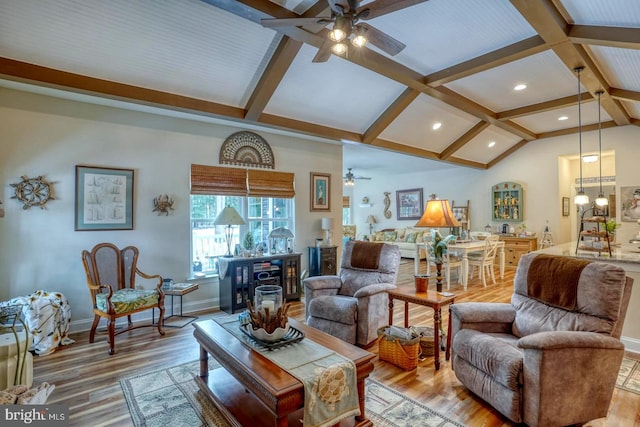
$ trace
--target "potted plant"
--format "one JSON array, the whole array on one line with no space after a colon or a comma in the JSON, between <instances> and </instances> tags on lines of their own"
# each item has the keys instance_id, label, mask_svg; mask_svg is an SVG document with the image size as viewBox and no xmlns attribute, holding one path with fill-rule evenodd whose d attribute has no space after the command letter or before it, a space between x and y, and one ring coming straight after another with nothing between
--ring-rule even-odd
<instances>
[{"instance_id":1,"label":"potted plant","mask_svg":"<svg viewBox=\"0 0 640 427\"><path fill-rule=\"evenodd\" d=\"M613 242L615 237L615 230L620 227L621 224L617 223L616 224L615 218L609 218L604 224L604 228L607 233L608 233L610 242Z\"/></svg>"},{"instance_id":2,"label":"potted plant","mask_svg":"<svg viewBox=\"0 0 640 427\"><path fill-rule=\"evenodd\" d=\"M252 252L255 247L255 242L253 234L251 231L247 231L244 235L243 240L243 245L244 249L250 253Z\"/></svg>"}]
</instances>

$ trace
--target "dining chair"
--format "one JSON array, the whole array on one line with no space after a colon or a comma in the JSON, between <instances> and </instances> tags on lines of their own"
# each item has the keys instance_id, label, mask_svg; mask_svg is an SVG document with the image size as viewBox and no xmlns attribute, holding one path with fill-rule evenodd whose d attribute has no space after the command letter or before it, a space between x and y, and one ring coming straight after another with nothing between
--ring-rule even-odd
<instances>
[{"instance_id":1,"label":"dining chair","mask_svg":"<svg viewBox=\"0 0 640 427\"><path fill-rule=\"evenodd\" d=\"M472 279L476 267L478 267L478 276L482 281L483 287L486 287L486 276L488 272L491 277L493 284L496 284L494 268L494 263L497 252L499 237L498 235L490 235L485 238L485 244L482 252L474 253L470 253L468 256L468 260L470 275Z\"/></svg>"},{"instance_id":2,"label":"dining chair","mask_svg":"<svg viewBox=\"0 0 640 427\"><path fill-rule=\"evenodd\" d=\"M458 284L462 284L462 261L455 251L447 250L443 256L443 266L445 273L445 278L447 290L450 290L450 278L452 269L457 269ZM433 249L430 244L430 238L425 237L425 241L424 243L427 265L427 269L426 271L427 275L431 275L431 266L436 266L435 257L433 253Z\"/></svg>"}]
</instances>

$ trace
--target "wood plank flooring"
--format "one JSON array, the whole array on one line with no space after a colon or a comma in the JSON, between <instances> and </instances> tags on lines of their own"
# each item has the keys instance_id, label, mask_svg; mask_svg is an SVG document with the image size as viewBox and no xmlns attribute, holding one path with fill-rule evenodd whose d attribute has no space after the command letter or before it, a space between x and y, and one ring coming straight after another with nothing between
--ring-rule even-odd
<instances>
[{"instance_id":1,"label":"wood plank flooring","mask_svg":"<svg viewBox=\"0 0 640 427\"><path fill-rule=\"evenodd\" d=\"M166 328L166 336L160 336L154 328L138 329L116 337L116 354L109 357L105 334L97 335L95 344L88 343L88 332L72 334L75 344L61 348L52 355L34 357L34 385L45 381L55 384L56 388L48 400L50 404L65 404L70 406L70 425L82 427L113 426L132 426L131 420L119 380L134 375L175 365L197 359L200 352L192 335L193 327L180 328ZM470 427L486 427L513 426L510 422L467 390L455 377L449 362L444 362L444 353L441 353L441 369L435 372L432 357L420 362L417 370L406 372L385 362L375 361L375 371L370 376L389 386ZM467 301L508 302L512 293L514 269L506 269L504 281L498 278L495 286L489 282L485 290L477 278L470 280L466 293L460 285L452 285L451 291L457 294L456 303ZM621 426L640 425L640 395L616 389L607 420L599 420L592 425ZM410 304L410 321L412 325L432 325L432 310ZM402 264L398 282L399 286L413 286L413 262ZM296 302L289 311L290 316L304 321L304 305ZM394 324L403 325L402 303L395 305ZM213 316L215 312L197 313L204 319ZM377 346L368 349L377 354ZM449 319L445 309L444 322Z\"/></svg>"}]
</instances>

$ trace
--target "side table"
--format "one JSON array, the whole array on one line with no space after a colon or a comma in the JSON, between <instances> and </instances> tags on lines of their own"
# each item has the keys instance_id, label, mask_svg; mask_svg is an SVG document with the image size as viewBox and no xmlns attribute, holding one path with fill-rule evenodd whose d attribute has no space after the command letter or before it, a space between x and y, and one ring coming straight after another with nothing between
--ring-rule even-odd
<instances>
[{"instance_id":1,"label":"side table","mask_svg":"<svg viewBox=\"0 0 640 427\"><path fill-rule=\"evenodd\" d=\"M12 384L7 377L7 386L21 384L25 373L25 369L33 369L26 365L28 353L29 341L29 331L27 326L22 319L22 305L9 305L0 307L0 333L4 333L8 331L12 333L15 340L16 352L16 364L14 378ZM24 348L21 348L21 341L18 334L17 323L20 323L24 332ZM7 349L7 358L9 359L12 355L12 351L9 346Z\"/></svg>"},{"instance_id":2,"label":"side table","mask_svg":"<svg viewBox=\"0 0 640 427\"><path fill-rule=\"evenodd\" d=\"M397 299L405 302L404 307L404 326L409 327L408 303L412 303L432 308L434 312L434 361L435 369L439 371L440 365L440 332L442 328L441 321L441 308L446 305L454 305L455 295L449 296L445 296L435 291L417 292L415 287L399 287L396 289L387 291L389 298L389 325L393 325L393 311L394 305L393 300ZM446 344L445 359L447 362L450 358L451 334L451 315L449 315L448 329L446 339Z\"/></svg>"},{"instance_id":3,"label":"side table","mask_svg":"<svg viewBox=\"0 0 640 427\"><path fill-rule=\"evenodd\" d=\"M163 326L168 327L181 328L189 324L198 319L198 316L187 316L183 315L183 296L196 290L199 288L199 284L191 284L187 287L182 289L180 288L180 284L174 284L172 289L163 290L164 294L171 297L171 314L163 319L165 322ZM191 319L185 323L179 325L175 325L167 324L166 320L174 317ZM180 309L179 314L174 314L174 296L179 297ZM153 317L154 315L152 310L152 321L154 321Z\"/></svg>"}]
</instances>

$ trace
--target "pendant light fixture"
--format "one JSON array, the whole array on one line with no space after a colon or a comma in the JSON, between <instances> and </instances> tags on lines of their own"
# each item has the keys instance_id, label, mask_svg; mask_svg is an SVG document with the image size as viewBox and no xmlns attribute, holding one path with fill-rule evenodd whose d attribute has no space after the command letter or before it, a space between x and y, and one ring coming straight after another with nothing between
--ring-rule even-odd
<instances>
[{"instance_id":1,"label":"pendant light fixture","mask_svg":"<svg viewBox=\"0 0 640 427\"><path fill-rule=\"evenodd\" d=\"M584 192L583 184L582 161L582 135L581 112L581 87L580 74L584 69L584 67L576 67L573 71L577 73L578 81L578 122L579 144L579 159L580 181L580 186L578 191L574 199L574 203L578 205L584 205L589 203L589 198Z\"/></svg>"},{"instance_id":2,"label":"pendant light fixture","mask_svg":"<svg viewBox=\"0 0 640 427\"><path fill-rule=\"evenodd\" d=\"M603 207L608 205L608 199L604 195L602 185L602 155L601 132L601 108L600 110L601 102L601 96L603 93L603 91L596 92L598 103L598 129L599 151L599 168L600 166L599 175L599 190L598 197L594 200L597 206Z\"/></svg>"}]
</instances>

